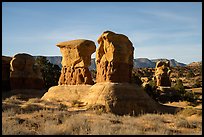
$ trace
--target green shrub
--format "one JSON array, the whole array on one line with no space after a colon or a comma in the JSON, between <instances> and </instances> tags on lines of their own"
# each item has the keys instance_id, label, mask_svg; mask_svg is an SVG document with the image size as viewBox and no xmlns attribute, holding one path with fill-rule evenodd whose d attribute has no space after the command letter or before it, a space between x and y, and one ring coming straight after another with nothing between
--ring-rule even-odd
<instances>
[{"instance_id":1,"label":"green shrub","mask_svg":"<svg viewBox=\"0 0 204 137\"><path fill-rule=\"evenodd\" d=\"M145 85L144 89L149 96L156 101L159 101L160 92L158 91L156 85L156 81L152 80L150 81L149 82L149 83Z\"/></svg>"},{"instance_id":2,"label":"green shrub","mask_svg":"<svg viewBox=\"0 0 204 137\"><path fill-rule=\"evenodd\" d=\"M186 76L187 78L191 78L195 76L195 75L192 70L189 70Z\"/></svg>"},{"instance_id":3,"label":"green shrub","mask_svg":"<svg viewBox=\"0 0 204 137\"><path fill-rule=\"evenodd\" d=\"M191 91L188 91L184 93L183 96L183 100L191 102L196 104L198 102L196 102L198 99L199 98L195 93Z\"/></svg>"},{"instance_id":4,"label":"green shrub","mask_svg":"<svg viewBox=\"0 0 204 137\"><path fill-rule=\"evenodd\" d=\"M134 83L140 86L141 84L142 86L142 82L143 83L138 75L134 74L132 74L132 83Z\"/></svg>"},{"instance_id":5,"label":"green shrub","mask_svg":"<svg viewBox=\"0 0 204 137\"><path fill-rule=\"evenodd\" d=\"M183 77L184 72L184 68L182 66L179 70L178 75L179 77Z\"/></svg>"},{"instance_id":6,"label":"green shrub","mask_svg":"<svg viewBox=\"0 0 204 137\"><path fill-rule=\"evenodd\" d=\"M196 88L197 88L201 87L201 85L200 81L196 81L196 83L191 87Z\"/></svg>"},{"instance_id":7,"label":"green shrub","mask_svg":"<svg viewBox=\"0 0 204 137\"><path fill-rule=\"evenodd\" d=\"M185 91L185 89L183 85L182 80L178 79L177 78L175 86L174 86L171 88L181 93L184 93Z\"/></svg>"},{"instance_id":8,"label":"green shrub","mask_svg":"<svg viewBox=\"0 0 204 137\"><path fill-rule=\"evenodd\" d=\"M53 86L58 85L58 81L61 73L61 68L57 65L55 65L49 62L46 58L47 57L39 56L41 57L37 57L36 60L36 65L37 63L40 67L42 75L45 85L45 89L48 89Z\"/></svg>"},{"instance_id":9,"label":"green shrub","mask_svg":"<svg viewBox=\"0 0 204 137\"><path fill-rule=\"evenodd\" d=\"M188 101L194 104L196 104L198 97L198 96L194 94L195 93L189 91L185 91L185 89L183 85L182 80L177 79L176 82L175 86L174 86L168 90L170 91L163 91L163 92L158 89L157 90L156 83L154 80L151 80L144 88L144 89L149 96L156 101L162 103L173 102L184 101Z\"/></svg>"}]
</instances>

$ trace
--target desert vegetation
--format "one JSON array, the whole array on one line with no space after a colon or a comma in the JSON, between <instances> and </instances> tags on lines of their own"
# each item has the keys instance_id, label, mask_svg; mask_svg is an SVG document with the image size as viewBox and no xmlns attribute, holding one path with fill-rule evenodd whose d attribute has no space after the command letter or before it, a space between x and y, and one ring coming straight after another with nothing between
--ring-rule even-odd
<instances>
[{"instance_id":1,"label":"desert vegetation","mask_svg":"<svg viewBox=\"0 0 204 137\"><path fill-rule=\"evenodd\" d=\"M2 135L47 135L90 135L117 135L128 134L145 135L149 134L160 135L177 135L192 134L190 135L202 134L202 110L198 109L194 107L188 107L174 115L172 114L142 114L138 116L131 116L127 115L121 116L115 115L111 113L105 113L100 107L93 109L84 110L80 105L76 105L80 102L75 101L71 102L51 102L43 101L38 98L31 98L26 101L21 94L17 94L19 95L11 96L3 100L2 109ZM79 110L75 111L76 107Z\"/></svg>"},{"instance_id":2,"label":"desert vegetation","mask_svg":"<svg viewBox=\"0 0 204 137\"><path fill-rule=\"evenodd\" d=\"M180 96L187 94L184 90L183 85L179 79L173 88L179 92L178 97L181 97L177 100L164 100L163 96L163 103L167 105L178 106L186 108L174 114L164 114L152 113L142 114L135 116L125 115L121 116L110 113L104 112L102 107L98 106L88 109L86 109L76 100L69 102L52 101L52 102L41 100L40 98L45 91L42 91L35 95L28 96L36 91L27 91L27 95L23 92L18 92L14 95L8 92L4 92L2 98L2 134L5 135L124 135L122 134L131 135L202 135L202 104L195 103L192 100L184 99L185 96ZM159 93L154 92L150 92L151 91L157 91L153 88L155 87L155 82L151 80L150 85L151 89L149 91L149 95L154 99L161 103L161 98ZM165 99L173 98L170 94L167 98L167 94ZM193 96L195 95L189 94L189 98L195 97ZM183 97L183 100L180 98Z\"/></svg>"},{"instance_id":3,"label":"desert vegetation","mask_svg":"<svg viewBox=\"0 0 204 137\"><path fill-rule=\"evenodd\" d=\"M58 85L58 81L60 76L61 70L61 69L58 65L50 63L46 58L47 57L39 56L41 57L37 57L35 60L36 64L40 67L40 71L41 71L44 82L44 85L45 89L49 89L52 86Z\"/></svg>"}]
</instances>

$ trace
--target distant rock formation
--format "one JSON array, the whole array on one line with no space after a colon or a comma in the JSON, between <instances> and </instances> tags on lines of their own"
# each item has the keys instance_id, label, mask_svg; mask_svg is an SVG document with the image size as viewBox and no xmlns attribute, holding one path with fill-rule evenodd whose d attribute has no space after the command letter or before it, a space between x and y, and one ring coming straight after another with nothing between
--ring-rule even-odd
<instances>
[{"instance_id":1,"label":"distant rock formation","mask_svg":"<svg viewBox=\"0 0 204 137\"><path fill-rule=\"evenodd\" d=\"M171 67L175 67L179 66L183 67L187 65L183 63L181 63L179 62L174 59L167 59L161 58L159 59L154 59L150 60L154 63L155 63L154 68L156 67L156 63L159 61L163 61L164 62L169 61L170 63L169 62L170 66Z\"/></svg>"},{"instance_id":2,"label":"distant rock formation","mask_svg":"<svg viewBox=\"0 0 204 137\"><path fill-rule=\"evenodd\" d=\"M10 90L10 62L12 59L12 57L10 57L2 56L2 88L3 92L5 90L7 90L5 91Z\"/></svg>"},{"instance_id":3,"label":"distant rock formation","mask_svg":"<svg viewBox=\"0 0 204 137\"><path fill-rule=\"evenodd\" d=\"M163 62L165 61L158 61L156 65L155 71L156 85L157 86L166 86L170 87L171 85L170 74L171 72L170 67L170 63L169 61Z\"/></svg>"},{"instance_id":4,"label":"distant rock formation","mask_svg":"<svg viewBox=\"0 0 204 137\"><path fill-rule=\"evenodd\" d=\"M58 85L69 85L88 84L94 84L93 80L92 79L91 74L88 68L91 64L91 54L96 51L96 47L93 41L81 39L77 39L79 40L75 40L63 42L58 43L57 46L59 47L62 54L62 63L61 61L62 67L61 74L59 80Z\"/></svg>"},{"instance_id":5,"label":"distant rock formation","mask_svg":"<svg viewBox=\"0 0 204 137\"><path fill-rule=\"evenodd\" d=\"M96 52L96 63L97 69L96 82L131 82L131 77L133 65L133 54L134 46L133 48L132 43L128 38L128 37L122 34L117 34L113 32L109 31L105 31L98 39L99 46Z\"/></svg>"},{"instance_id":6,"label":"distant rock formation","mask_svg":"<svg viewBox=\"0 0 204 137\"><path fill-rule=\"evenodd\" d=\"M21 54L16 54L12 59L10 62L10 67L11 71L10 78L10 83L11 89L43 89L44 84L43 80L39 67L35 65L35 60L32 55L27 54L23 53Z\"/></svg>"},{"instance_id":7,"label":"distant rock formation","mask_svg":"<svg viewBox=\"0 0 204 137\"><path fill-rule=\"evenodd\" d=\"M156 64L156 62L162 60L166 60L167 62L167 59L151 59L151 60L147 58L135 58L137 59L133 59L133 68L155 68ZM58 65L61 69L62 67L61 63L62 57L60 56L45 56L50 63ZM170 67L175 67L179 66L184 67L187 65L183 63L181 63L179 62L174 59L170 59L169 62L170 60ZM91 64L88 68L90 69L88 70L96 70L96 67L95 58L92 58L91 60ZM39 56L35 56L36 59Z\"/></svg>"},{"instance_id":8,"label":"distant rock formation","mask_svg":"<svg viewBox=\"0 0 204 137\"><path fill-rule=\"evenodd\" d=\"M193 62L187 65L189 67L198 67L202 66L202 61L198 62Z\"/></svg>"}]
</instances>

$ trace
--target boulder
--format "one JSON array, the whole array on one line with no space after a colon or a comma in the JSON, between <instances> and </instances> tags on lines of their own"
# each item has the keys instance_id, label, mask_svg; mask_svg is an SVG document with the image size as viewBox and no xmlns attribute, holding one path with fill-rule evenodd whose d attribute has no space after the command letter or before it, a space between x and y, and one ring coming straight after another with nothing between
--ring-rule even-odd
<instances>
[{"instance_id":1,"label":"boulder","mask_svg":"<svg viewBox=\"0 0 204 137\"><path fill-rule=\"evenodd\" d=\"M137 115L143 113L174 113L178 111L179 109L174 107L170 107L162 105L156 102L150 97L147 94L142 88L135 84L125 83L100 82L102 83L97 83L93 85L90 89L88 94L80 100L89 107L100 105L98 106L104 106L106 112L110 112L119 115L127 115L125 114L133 115Z\"/></svg>"},{"instance_id":2,"label":"boulder","mask_svg":"<svg viewBox=\"0 0 204 137\"><path fill-rule=\"evenodd\" d=\"M12 59L10 63L11 74L10 75L10 85L12 90L15 89L43 89L44 85L44 84L41 72L40 73L40 69L36 64L35 66L35 61L34 57L28 54L23 53L21 54L16 54Z\"/></svg>"},{"instance_id":3,"label":"boulder","mask_svg":"<svg viewBox=\"0 0 204 137\"><path fill-rule=\"evenodd\" d=\"M145 86L148 85L151 79L149 78L151 77L141 77L142 85L143 87L147 87Z\"/></svg>"},{"instance_id":4,"label":"boulder","mask_svg":"<svg viewBox=\"0 0 204 137\"><path fill-rule=\"evenodd\" d=\"M10 90L10 62L12 58L13 57L2 56L2 89L3 91L8 90Z\"/></svg>"},{"instance_id":5,"label":"boulder","mask_svg":"<svg viewBox=\"0 0 204 137\"><path fill-rule=\"evenodd\" d=\"M166 61L158 61L156 64L155 71L155 75L154 75L156 79L156 86L169 86L169 87L171 86L170 73L171 73L170 66L170 62L168 61L164 62Z\"/></svg>"},{"instance_id":6,"label":"boulder","mask_svg":"<svg viewBox=\"0 0 204 137\"><path fill-rule=\"evenodd\" d=\"M98 39L99 46L97 50L96 51L96 61L97 71L96 78L96 82L126 82L130 83L131 82L131 78L133 65L133 56L134 46L133 48L132 43L128 38L128 37L122 34L117 34L113 32L109 31L105 31Z\"/></svg>"},{"instance_id":7,"label":"boulder","mask_svg":"<svg viewBox=\"0 0 204 137\"><path fill-rule=\"evenodd\" d=\"M58 85L69 85L88 84L92 84L94 83L92 79L91 74L88 68L91 64L91 55L96 49L95 43L93 41L81 39L77 39L79 40L75 40L63 42L58 43L57 46L59 47L62 54L62 63L61 61L62 67L61 74L59 80Z\"/></svg>"}]
</instances>

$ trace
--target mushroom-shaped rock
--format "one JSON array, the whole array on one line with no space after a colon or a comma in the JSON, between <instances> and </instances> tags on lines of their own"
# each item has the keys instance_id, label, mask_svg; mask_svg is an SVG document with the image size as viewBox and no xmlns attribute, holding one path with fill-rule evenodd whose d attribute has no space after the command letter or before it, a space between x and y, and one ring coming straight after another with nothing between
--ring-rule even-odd
<instances>
[{"instance_id":1,"label":"mushroom-shaped rock","mask_svg":"<svg viewBox=\"0 0 204 137\"><path fill-rule=\"evenodd\" d=\"M117 34L113 32L109 31L105 31L98 39L99 46L97 50L96 51L96 61L97 69L96 82L120 82L118 83L126 82L130 83L131 81L131 77L133 65L133 56L134 46L133 48L132 43L128 38L128 37L122 34Z\"/></svg>"},{"instance_id":2,"label":"mushroom-shaped rock","mask_svg":"<svg viewBox=\"0 0 204 137\"><path fill-rule=\"evenodd\" d=\"M62 54L62 63L61 61L62 67L61 74L59 80L58 85L69 85L88 84L92 84L94 83L92 79L91 74L88 68L91 64L91 55L96 49L95 43L93 41L82 39L77 39L79 40L75 40L63 42L58 43L57 46L59 47Z\"/></svg>"},{"instance_id":3,"label":"mushroom-shaped rock","mask_svg":"<svg viewBox=\"0 0 204 137\"><path fill-rule=\"evenodd\" d=\"M21 54L16 54L12 59L10 63L10 67L11 71L10 76L10 83L11 89L43 89L44 84L43 80L42 75L38 66L36 64L35 66L35 61L34 57L28 54L23 53Z\"/></svg>"}]
</instances>

